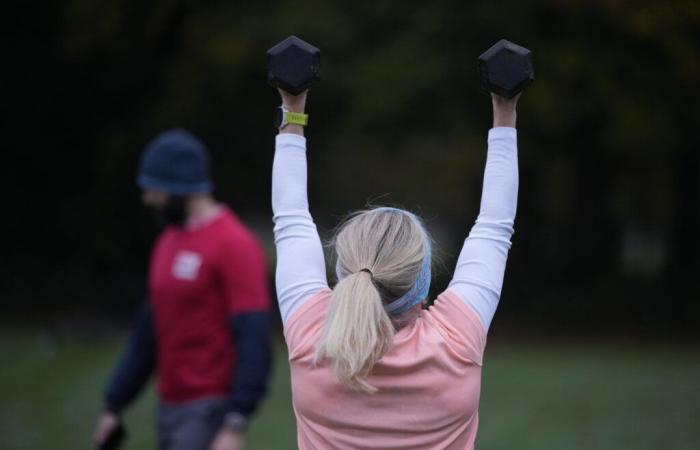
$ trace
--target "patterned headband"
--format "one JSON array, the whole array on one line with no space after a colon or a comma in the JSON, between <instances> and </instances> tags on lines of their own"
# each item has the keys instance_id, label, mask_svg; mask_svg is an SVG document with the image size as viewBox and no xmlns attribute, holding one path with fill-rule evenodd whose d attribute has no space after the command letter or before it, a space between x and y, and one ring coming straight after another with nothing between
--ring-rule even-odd
<instances>
[{"instance_id":1,"label":"patterned headband","mask_svg":"<svg viewBox=\"0 0 700 450\"><path fill-rule=\"evenodd\" d=\"M419 225L424 237L424 256L421 268L416 280L410 289L401 297L385 305L385 309L390 316L397 316L409 310L427 297L429 290L432 276L431 271L431 245L430 240L416 216L410 212L396 208L388 207L382 207L376 209L406 214Z\"/></svg>"}]
</instances>

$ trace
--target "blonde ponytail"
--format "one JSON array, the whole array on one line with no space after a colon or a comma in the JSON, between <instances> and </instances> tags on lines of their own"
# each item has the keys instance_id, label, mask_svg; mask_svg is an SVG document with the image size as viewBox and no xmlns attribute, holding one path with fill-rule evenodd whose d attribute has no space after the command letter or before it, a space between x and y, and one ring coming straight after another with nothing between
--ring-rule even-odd
<instances>
[{"instance_id":1,"label":"blonde ponytail","mask_svg":"<svg viewBox=\"0 0 700 450\"><path fill-rule=\"evenodd\" d=\"M374 364L389 350L394 333L394 327L384 308L381 297L373 283L369 273L360 271L339 281L333 291L331 303L327 314L325 332L318 349L318 356L328 358L332 370L341 382L349 387L366 392L372 392L376 389L368 384L365 379Z\"/></svg>"},{"instance_id":2,"label":"blonde ponytail","mask_svg":"<svg viewBox=\"0 0 700 450\"><path fill-rule=\"evenodd\" d=\"M381 208L359 213L351 217L340 229L335 238L335 249L338 257L336 269L339 280L333 291L322 334L317 346L316 361L326 360L339 381L351 389L372 393L377 389L367 382L367 377L373 367L390 349L398 320L405 321L405 314L393 321L385 309L386 304L400 297L414 285L426 260L425 253L430 251L425 232L415 217L399 210Z\"/></svg>"}]
</instances>

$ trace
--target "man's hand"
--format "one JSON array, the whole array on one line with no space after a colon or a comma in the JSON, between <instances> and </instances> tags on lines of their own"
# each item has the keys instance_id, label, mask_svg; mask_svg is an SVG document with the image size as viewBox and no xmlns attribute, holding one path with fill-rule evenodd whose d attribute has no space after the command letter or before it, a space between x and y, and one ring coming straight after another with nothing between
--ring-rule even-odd
<instances>
[{"instance_id":1,"label":"man's hand","mask_svg":"<svg viewBox=\"0 0 700 450\"><path fill-rule=\"evenodd\" d=\"M493 93L491 93L493 109L493 127L509 127L516 128L516 117L517 119L516 109L518 101L522 93L520 93L511 99L506 98Z\"/></svg>"},{"instance_id":2,"label":"man's hand","mask_svg":"<svg viewBox=\"0 0 700 450\"><path fill-rule=\"evenodd\" d=\"M110 434L116 430L120 423L120 418L115 414L109 411L104 411L99 416L94 436L94 440L95 448L98 448L105 443Z\"/></svg>"},{"instance_id":3,"label":"man's hand","mask_svg":"<svg viewBox=\"0 0 700 450\"><path fill-rule=\"evenodd\" d=\"M245 435L241 433L237 433L227 428L222 428L217 434L209 450L244 450L245 446Z\"/></svg>"}]
</instances>

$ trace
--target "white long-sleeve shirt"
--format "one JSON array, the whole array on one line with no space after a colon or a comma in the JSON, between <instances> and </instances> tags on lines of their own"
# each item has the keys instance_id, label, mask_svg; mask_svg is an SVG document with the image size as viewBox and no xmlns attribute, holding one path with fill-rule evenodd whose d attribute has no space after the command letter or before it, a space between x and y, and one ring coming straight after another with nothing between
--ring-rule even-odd
<instances>
[{"instance_id":1,"label":"white long-sleeve shirt","mask_svg":"<svg viewBox=\"0 0 700 450\"><path fill-rule=\"evenodd\" d=\"M448 287L469 307L476 313L485 329L488 329L499 301L508 252L510 248L517 203L518 184L517 135L515 128L499 127L489 130L488 151L479 216L464 244L458 260L453 278ZM275 243L277 251L276 288L283 323L308 299L328 286L323 248L308 206L307 185L306 139L296 134L279 134L276 139L276 148L273 166L272 199Z\"/></svg>"}]
</instances>

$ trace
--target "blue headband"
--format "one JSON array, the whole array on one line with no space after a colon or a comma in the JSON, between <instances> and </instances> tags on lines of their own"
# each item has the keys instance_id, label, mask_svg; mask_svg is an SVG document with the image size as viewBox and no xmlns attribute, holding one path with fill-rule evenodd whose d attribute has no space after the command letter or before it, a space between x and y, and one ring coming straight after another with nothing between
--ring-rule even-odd
<instances>
[{"instance_id":1,"label":"blue headband","mask_svg":"<svg viewBox=\"0 0 700 450\"><path fill-rule=\"evenodd\" d=\"M431 282L431 247L430 240L425 232L423 230L424 239L424 257L420 271L415 282L409 290L401 297L385 305L385 309L389 315L396 316L406 312L426 298L428 294ZM395 208L387 207L378 208L376 209L391 211L409 215L419 226L421 230L424 229L416 217L411 213L407 211Z\"/></svg>"}]
</instances>

